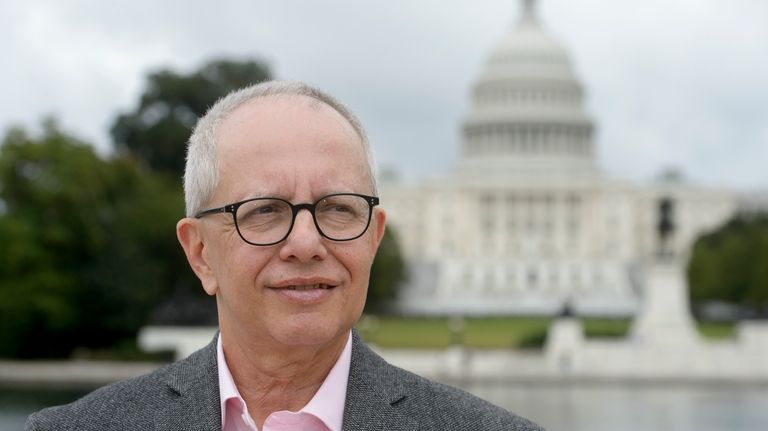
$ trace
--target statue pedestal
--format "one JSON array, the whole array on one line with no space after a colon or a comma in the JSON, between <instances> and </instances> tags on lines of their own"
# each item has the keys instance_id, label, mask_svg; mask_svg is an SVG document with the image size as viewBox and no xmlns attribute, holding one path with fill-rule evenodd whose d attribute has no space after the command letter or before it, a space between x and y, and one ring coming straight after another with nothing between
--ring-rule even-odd
<instances>
[{"instance_id":1,"label":"statue pedestal","mask_svg":"<svg viewBox=\"0 0 768 431\"><path fill-rule=\"evenodd\" d=\"M643 296L640 310L633 323L630 333L630 338L633 343L649 345L674 346L699 344L700 338L690 312L687 283L683 266L676 259L667 261L655 262L647 268L645 276Z\"/></svg>"}]
</instances>

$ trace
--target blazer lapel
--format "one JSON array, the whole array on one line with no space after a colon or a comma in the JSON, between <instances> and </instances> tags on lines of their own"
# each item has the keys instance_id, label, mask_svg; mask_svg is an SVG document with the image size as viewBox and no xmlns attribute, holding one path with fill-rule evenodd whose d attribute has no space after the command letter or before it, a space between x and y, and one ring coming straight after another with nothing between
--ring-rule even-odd
<instances>
[{"instance_id":1,"label":"blazer lapel","mask_svg":"<svg viewBox=\"0 0 768 431\"><path fill-rule=\"evenodd\" d=\"M169 369L166 379L169 388L171 400L157 419L155 428L159 430L221 431L220 397L219 393L216 348L218 334L209 345Z\"/></svg>"},{"instance_id":2,"label":"blazer lapel","mask_svg":"<svg viewBox=\"0 0 768 431\"><path fill-rule=\"evenodd\" d=\"M407 397L407 390L397 376L397 370L369 349L363 342L357 332L353 330L352 354L342 430L346 431L391 430L411 431L419 429L418 422L402 413L396 404Z\"/></svg>"}]
</instances>

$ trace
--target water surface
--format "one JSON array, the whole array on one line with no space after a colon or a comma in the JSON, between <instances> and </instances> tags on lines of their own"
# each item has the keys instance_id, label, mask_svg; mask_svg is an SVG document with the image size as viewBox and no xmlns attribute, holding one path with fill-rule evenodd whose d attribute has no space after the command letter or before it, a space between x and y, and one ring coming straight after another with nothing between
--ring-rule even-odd
<instances>
[{"instance_id":1,"label":"water surface","mask_svg":"<svg viewBox=\"0 0 768 431\"><path fill-rule=\"evenodd\" d=\"M646 431L650 430L681 431L768 431L768 388L763 387L726 385L609 385L519 385L483 384L466 386L468 390L495 403L537 422L549 431Z\"/></svg>"}]
</instances>

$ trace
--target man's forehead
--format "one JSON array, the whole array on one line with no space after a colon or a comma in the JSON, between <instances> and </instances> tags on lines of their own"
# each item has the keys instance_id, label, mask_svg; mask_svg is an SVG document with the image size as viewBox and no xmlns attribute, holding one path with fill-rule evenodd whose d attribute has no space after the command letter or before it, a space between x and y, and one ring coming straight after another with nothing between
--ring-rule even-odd
<instances>
[{"instance_id":1,"label":"man's forehead","mask_svg":"<svg viewBox=\"0 0 768 431\"><path fill-rule=\"evenodd\" d=\"M298 95L271 95L249 101L234 110L217 128L215 139L220 162L226 159L236 158L244 151L274 156L287 156L296 151L317 151L331 153L341 152L358 155L365 159L365 152L361 137L345 117L335 109L322 101L308 96Z\"/></svg>"},{"instance_id":2,"label":"man's forehead","mask_svg":"<svg viewBox=\"0 0 768 431\"><path fill-rule=\"evenodd\" d=\"M310 97L279 95L254 101L240 107L221 123L217 131L216 144L220 184L230 189L233 183L247 182L242 185L244 195L254 194L252 180L274 184L289 184L299 171L314 176L312 181L318 188L327 176L343 171L354 177L356 183L362 181L367 184L371 181L365 148L359 134L337 110L319 100ZM340 187L346 190L351 187L331 184L324 188L336 191Z\"/></svg>"},{"instance_id":3,"label":"man's forehead","mask_svg":"<svg viewBox=\"0 0 768 431\"><path fill-rule=\"evenodd\" d=\"M362 146L361 136L347 119L333 107L320 100L304 95L283 94L260 97L250 100L235 109L223 119L217 128L215 140L219 146L232 138L245 136L253 139L264 138L271 134L279 134L305 132L319 132L329 127L343 133L348 140Z\"/></svg>"}]
</instances>

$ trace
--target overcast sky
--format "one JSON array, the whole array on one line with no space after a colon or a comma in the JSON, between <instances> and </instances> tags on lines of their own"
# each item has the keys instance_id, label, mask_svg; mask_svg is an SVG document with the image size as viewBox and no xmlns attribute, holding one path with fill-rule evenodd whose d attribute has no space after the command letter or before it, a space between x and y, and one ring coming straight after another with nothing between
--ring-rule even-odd
<instances>
[{"instance_id":1,"label":"overcast sky","mask_svg":"<svg viewBox=\"0 0 768 431\"><path fill-rule=\"evenodd\" d=\"M16 124L35 126L44 115L55 114L66 129L108 151L108 127L117 113L134 107L148 72L165 66L187 72L214 57L255 58L268 62L277 78L308 81L334 94L356 111L368 128L380 166L395 166L411 179L448 171L457 161L460 119L469 109L469 91L490 51L518 19L518 0L396 0L258 1L254 0L184 1L126 0L29 0L0 2L0 129ZM587 92L587 110L597 122L596 144L600 166L612 176L642 181L652 178L665 167L678 167L694 182L740 188L768 189L768 0L539 0L538 13L546 28L567 47Z\"/></svg>"}]
</instances>

